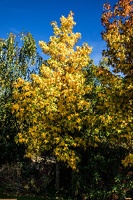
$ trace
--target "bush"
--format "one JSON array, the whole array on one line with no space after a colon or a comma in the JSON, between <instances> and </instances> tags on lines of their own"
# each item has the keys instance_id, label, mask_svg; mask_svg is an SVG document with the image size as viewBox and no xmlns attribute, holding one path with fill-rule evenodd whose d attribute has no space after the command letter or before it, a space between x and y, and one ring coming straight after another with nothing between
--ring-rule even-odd
<instances>
[{"instance_id":1,"label":"bush","mask_svg":"<svg viewBox=\"0 0 133 200\"><path fill-rule=\"evenodd\" d=\"M0 169L0 187L2 192L8 194L8 193L19 194L40 194L45 192L48 190L53 186L54 188L54 169L53 171L54 165L50 164L49 165L44 162L40 163L41 164L36 163L32 163L34 162L27 160L23 162L12 163L8 164L10 163L3 164Z\"/></svg>"}]
</instances>

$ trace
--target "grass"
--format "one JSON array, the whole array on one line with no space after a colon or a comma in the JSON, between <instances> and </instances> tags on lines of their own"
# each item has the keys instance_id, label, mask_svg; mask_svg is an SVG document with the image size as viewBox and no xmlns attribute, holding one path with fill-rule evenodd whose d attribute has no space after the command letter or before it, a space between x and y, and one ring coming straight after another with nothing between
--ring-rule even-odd
<instances>
[{"instance_id":1,"label":"grass","mask_svg":"<svg viewBox=\"0 0 133 200\"><path fill-rule=\"evenodd\" d=\"M12 193L10 192L8 193L1 189L3 188L0 188L0 189L0 199L10 199L25 200L73 200L68 196L70 195L62 193L59 192L59 194L57 191L56 195L53 191L50 192L49 190L49 193L44 193L44 195L41 194L41 196L37 195L23 194L19 193L21 194Z\"/></svg>"},{"instance_id":2,"label":"grass","mask_svg":"<svg viewBox=\"0 0 133 200\"><path fill-rule=\"evenodd\" d=\"M4 195L0 195L0 198L8 199L12 199L23 200L54 200L58 198L52 198L46 197L42 198L44 197L39 197L25 196L10 196Z\"/></svg>"},{"instance_id":3,"label":"grass","mask_svg":"<svg viewBox=\"0 0 133 200\"><path fill-rule=\"evenodd\" d=\"M42 197L38 197L24 196L0 196L0 198L9 199L7 200L11 199L24 200L55 200L55 198L46 198L48 197L44 198Z\"/></svg>"},{"instance_id":4,"label":"grass","mask_svg":"<svg viewBox=\"0 0 133 200\"><path fill-rule=\"evenodd\" d=\"M3 195L0 194L0 198L8 199L12 199L23 200L46 200L44 199L49 200L46 198L37 197L25 196L17 196L9 195L5 195L1 194Z\"/></svg>"},{"instance_id":5,"label":"grass","mask_svg":"<svg viewBox=\"0 0 133 200\"><path fill-rule=\"evenodd\" d=\"M62 197L56 197L58 196L54 197L39 197L35 196L37 197L29 196L16 196L10 195L0 194L0 200L1 198L8 199L15 199L16 198L18 200L72 200L68 198L63 199L65 198Z\"/></svg>"}]
</instances>

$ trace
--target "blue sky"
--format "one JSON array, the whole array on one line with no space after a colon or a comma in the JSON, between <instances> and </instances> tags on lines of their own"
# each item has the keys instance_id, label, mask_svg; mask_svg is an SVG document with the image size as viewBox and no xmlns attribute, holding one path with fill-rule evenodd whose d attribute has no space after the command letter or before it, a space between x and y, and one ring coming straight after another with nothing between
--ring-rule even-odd
<instances>
[{"instance_id":1,"label":"blue sky","mask_svg":"<svg viewBox=\"0 0 133 200\"><path fill-rule=\"evenodd\" d=\"M62 15L67 16L70 11L74 11L74 19L76 23L74 30L75 32L79 32L83 35L79 43L87 42L93 49L91 56L92 59L94 59L94 63L98 63L101 56L101 51L105 48L105 44L101 37L101 32L103 28L100 21L101 15L103 11L103 4L107 2L107 0L49 0L0 0L0 9L1 7L0 16L0 26L1 24L0 33L0 38L6 38L8 33L12 32L15 34L17 34L23 30L26 31L30 31L38 44L38 40L42 40L46 42L49 41L49 37L53 34L51 25L50 24L51 21L57 21L59 24L59 20ZM110 4L113 5L116 3L116 0L109 0ZM42 51L39 49L38 47L38 51Z\"/></svg>"}]
</instances>

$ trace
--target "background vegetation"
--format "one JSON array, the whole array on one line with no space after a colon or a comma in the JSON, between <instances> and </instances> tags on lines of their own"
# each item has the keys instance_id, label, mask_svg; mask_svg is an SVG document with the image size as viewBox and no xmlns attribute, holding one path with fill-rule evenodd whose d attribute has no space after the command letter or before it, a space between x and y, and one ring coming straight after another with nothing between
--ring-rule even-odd
<instances>
[{"instance_id":1,"label":"background vegetation","mask_svg":"<svg viewBox=\"0 0 133 200\"><path fill-rule=\"evenodd\" d=\"M132 0L119 0L117 4L112 8L108 3L104 5L104 10L101 20L103 27L102 39L106 41L106 48L103 52L103 57L98 66L95 66L89 55L91 52L89 45L85 43L81 46L76 45L82 34L73 32L73 28L75 24L72 11L67 17L61 16L59 25L55 22L51 23L54 33L48 43L41 41L39 43L43 53L48 55L49 59L45 60L37 53L36 43L31 33L21 33L17 36L11 33L6 39L0 39L0 154L1 158L0 171L0 193L19 196L24 195L26 199L31 198L26 196L41 196L37 199L45 198L74 199L122 199L133 196L133 170L132 166L133 162L133 107L132 109L133 97L133 17Z\"/></svg>"}]
</instances>

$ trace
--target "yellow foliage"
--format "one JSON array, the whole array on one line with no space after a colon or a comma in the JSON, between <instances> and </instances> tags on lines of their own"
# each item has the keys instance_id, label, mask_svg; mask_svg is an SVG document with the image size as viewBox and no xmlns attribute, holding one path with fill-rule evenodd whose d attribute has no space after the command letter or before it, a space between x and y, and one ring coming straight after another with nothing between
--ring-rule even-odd
<instances>
[{"instance_id":1,"label":"yellow foliage","mask_svg":"<svg viewBox=\"0 0 133 200\"><path fill-rule=\"evenodd\" d=\"M85 78L83 69L87 66L90 61L89 54L91 53L91 49L86 42L80 47L73 48L82 34L78 33L73 33L73 26L76 24L73 20L73 14L71 11L67 18L63 16L59 19L61 24L59 28L56 22L52 22L52 24L54 35L50 37L50 42L39 41L39 44L43 52L49 56L47 63L42 65L40 69L40 74L32 74L31 77L32 81L30 82L19 79L14 83L14 98L16 103L12 105L12 111L16 113L19 122L27 125L26 131L22 125L21 133L18 134L17 142L24 143L27 145L27 155L32 156L35 154L40 154L43 150L53 149L53 153L58 159L68 163L68 164L72 169L76 169L77 162L79 162L79 158L76 154L75 150L71 150L71 148L85 144L81 138L77 139L79 133L85 123L85 115L90 107L90 103L85 100L84 95L92 91L92 87L85 84ZM22 90L19 90L20 86Z\"/></svg>"},{"instance_id":2,"label":"yellow foliage","mask_svg":"<svg viewBox=\"0 0 133 200\"><path fill-rule=\"evenodd\" d=\"M102 23L105 29L102 34L103 38L107 44L107 49L102 52L104 56L99 68L96 70L96 74L100 81L102 86L103 86L101 90L97 90L99 101L97 105L100 115L98 115L98 120L95 119L93 123L99 123L99 127L95 129L97 135L96 137L97 141L101 142L101 140L107 141L109 145L113 146L122 147L129 151L132 151L133 143L132 145L133 137L133 109L132 105L133 93L133 63L133 55L132 51L133 47L132 38L133 33L132 22L133 15L132 8L132 1L128 0L123 1L119 0L113 8L109 5L105 5L105 10L102 16ZM129 153L126 157L122 162L124 166L131 166L133 163L133 155ZM109 71L106 66L111 67L114 72ZM99 136L99 132L103 132L102 137ZM121 74L116 74L119 72Z\"/></svg>"},{"instance_id":3,"label":"yellow foliage","mask_svg":"<svg viewBox=\"0 0 133 200\"><path fill-rule=\"evenodd\" d=\"M122 160L122 164L126 167L128 167L129 165L129 167L133 166L133 154L131 153L130 153Z\"/></svg>"}]
</instances>

